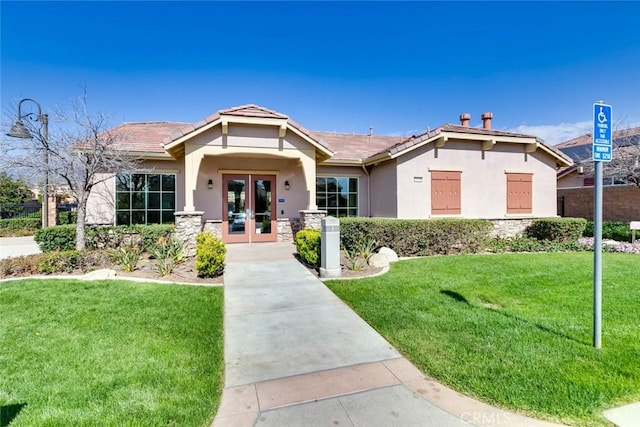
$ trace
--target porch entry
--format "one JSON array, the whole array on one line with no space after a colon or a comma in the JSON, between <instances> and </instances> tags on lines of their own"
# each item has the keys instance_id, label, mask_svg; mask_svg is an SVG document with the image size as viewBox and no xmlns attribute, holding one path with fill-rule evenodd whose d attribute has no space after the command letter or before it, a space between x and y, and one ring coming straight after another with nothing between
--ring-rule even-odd
<instances>
[{"instance_id":1,"label":"porch entry","mask_svg":"<svg viewBox=\"0 0 640 427\"><path fill-rule=\"evenodd\" d=\"M277 240L276 197L275 191L276 185L276 175L230 174L224 174L223 179L223 221L222 225L223 231L223 240L228 243L268 242Z\"/></svg>"}]
</instances>

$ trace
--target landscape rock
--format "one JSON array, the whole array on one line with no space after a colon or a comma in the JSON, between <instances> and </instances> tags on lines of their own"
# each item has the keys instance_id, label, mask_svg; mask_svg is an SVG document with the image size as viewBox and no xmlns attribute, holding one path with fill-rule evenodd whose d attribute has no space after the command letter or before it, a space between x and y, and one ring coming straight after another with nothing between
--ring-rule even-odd
<instances>
[{"instance_id":1,"label":"landscape rock","mask_svg":"<svg viewBox=\"0 0 640 427\"><path fill-rule=\"evenodd\" d=\"M379 253L378 253L371 256L368 261L368 264L372 267L384 268L389 266L389 260L386 255Z\"/></svg>"},{"instance_id":2,"label":"landscape rock","mask_svg":"<svg viewBox=\"0 0 640 427\"><path fill-rule=\"evenodd\" d=\"M381 247L378 252L379 254L383 255L388 259L389 263L393 263L398 261L398 256L396 252L390 248L386 247Z\"/></svg>"}]
</instances>

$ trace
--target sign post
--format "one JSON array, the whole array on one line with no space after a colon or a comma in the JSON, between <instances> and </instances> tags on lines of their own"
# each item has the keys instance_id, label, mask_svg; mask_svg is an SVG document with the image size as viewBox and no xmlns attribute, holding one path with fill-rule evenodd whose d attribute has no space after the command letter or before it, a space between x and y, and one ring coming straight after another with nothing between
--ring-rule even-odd
<instances>
[{"instance_id":1,"label":"sign post","mask_svg":"<svg viewBox=\"0 0 640 427\"><path fill-rule=\"evenodd\" d=\"M595 168L594 187L594 285L593 340L593 347L601 349L602 315L602 208L603 162L610 162L612 154L612 107L599 101L593 104L593 159Z\"/></svg>"}]
</instances>

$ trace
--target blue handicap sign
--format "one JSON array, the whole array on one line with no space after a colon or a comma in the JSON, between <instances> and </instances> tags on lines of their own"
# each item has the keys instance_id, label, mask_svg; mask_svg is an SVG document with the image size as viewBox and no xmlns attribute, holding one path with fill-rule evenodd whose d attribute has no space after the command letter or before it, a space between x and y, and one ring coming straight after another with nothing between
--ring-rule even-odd
<instances>
[{"instance_id":1,"label":"blue handicap sign","mask_svg":"<svg viewBox=\"0 0 640 427\"><path fill-rule=\"evenodd\" d=\"M593 108L593 161L611 161L612 153L612 106L600 103L594 103Z\"/></svg>"}]
</instances>

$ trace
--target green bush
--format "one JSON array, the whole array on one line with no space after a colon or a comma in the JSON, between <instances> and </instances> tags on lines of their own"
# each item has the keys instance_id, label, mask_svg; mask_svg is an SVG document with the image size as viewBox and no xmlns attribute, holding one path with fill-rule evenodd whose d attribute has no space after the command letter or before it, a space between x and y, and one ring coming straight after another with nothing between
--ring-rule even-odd
<instances>
[{"instance_id":1,"label":"green bush","mask_svg":"<svg viewBox=\"0 0 640 427\"><path fill-rule=\"evenodd\" d=\"M482 251L485 247L493 228L492 223L486 220L466 219L446 219L412 220L365 218L342 218L340 222L341 246L348 251L355 251L365 238L374 239L378 246L390 247L400 256L423 256L440 254L463 253L474 253Z\"/></svg>"},{"instance_id":2,"label":"green bush","mask_svg":"<svg viewBox=\"0 0 640 427\"><path fill-rule=\"evenodd\" d=\"M214 277L221 274L224 268L224 263L226 252L226 248L223 242L208 232L204 232L196 234L196 259L195 264L199 277Z\"/></svg>"},{"instance_id":3,"label":"green bush","mask_svg":"<svg viewBox=\"0 0 640 427\"><path fill-rule=\"evenodd\" d=\"M64 251L74 250L75 246L75 225L65 225L61 226L56 226L40 229L35 233L34 238L43 252Z\"/></svg>"},{"instance_id":4,"label":"green bush","mask_svg":"<svg viewBox=\"0 0 640 427\"><path fill-rule=\"evenodd\" d=\"M72 272L80 266L81 258L81 253L74 250L70 250L66 251L58 251L41 254L38 264L38 267L41 273L48 274L65 272L68 273Z\"/></svg>"},{"instance_id":5,"label":"green bush","mask_svg":"<svg viewBox=\"0 0 640 427\"><path fill-rule=\"evenodd\" d=\"M144 250L151 248L161 237L169 239L174 230L173 224L159 225L151 225L117 226L86 226L85 231L85 248L90 249L105 249L139 245ZM71 224L45 228L35 232L35 239L43 252L49 252L57 250L71 250L75 248L75 236L76 224Z\"/></svg>"},{"instance_id":6,"label":"green bush","mask_svg":"<svg viewBox=\"0 0 640 427\"><path fill-rule=\"evenodd\" d=\"M575 241L582 237L587 221L583 218L544 218L540 219L535 219L527 230L528 237L533 237L539 240L547 240L555 242Z\"/></svg>"},{"instance_id":7,"label":"green bush","mask_svg":"<svg viewBox=\"0 0 640 427\"><path fill-rule=\"evenodd\" d=\"M64 212L59 212L58 217L58 225L61 225L76 224L77 220L77 212L75 211L66 211Z\"/></svg>"},{"instance_id":8,"label":"green bush","mask_svg":"<svg viewBox=\"0 0 640 427\"><path fill-rule=\"evenodd\" d=\"M602 225L602 237L605 239L610 239L623 242L631 242L631 238L632 234L630 228L630 223L620 222L605 221ZM594 221L588 221L583 234L584 237L593 237L594 233ZM640 235L637 231L637 236Z\"/></svg>"},{"instance_id":9,"label":"green bush","mask_svg":"<svg viewBox=\"0 0 640 427\"><path fill-rule=\"evenodd\" d=\"M69 251L59 251L8 258L0 260L0 277L21 276L44 273L46 274L67 272L71 272L78 269L85 272L111 265L108 255L105 251L85 251L80 253L74 250Z\"/></svg>"},{"instance_id":10,"label":"green bush","mask_svg":"<svg viewBox=\"0 0 640 427\"><path fill-rule=\"evenodd\" d=\"M125 272L131 272L135 270L138 263L140 259L141 253L141 249L136 245L129 247L122 247L114 249L109 249L108 253L112 260L120 266Z\"/></svg>"},{"instance_id":11,"label":"green bush","mask_svg":"<svg viewBox=\"0 0 640 427\"><path fill-rule=\"evenodd\" d=\"M540 240L528 237L518 237L502 238L498 237L489 240L487 249L491 252L497 253L510 252L578 252L590 250L588 247L580 244L576 241L556 242L548 240Z\"/></svg>"},{"instance_id":12,"label":"green bush","mask_svg":"<svg viewBox=\"0 0 640 427\"><path fill-rule=\"evenodd\" d=\"M305 230L298 231L295 238L295 243L297 251L303 261L311 265L316 266L320 266L321 237L321 233L319 230L311 229L303 229Z\"/></svg>"},{"instance_id":13,"label":"green bush","mask_svg":"<svg viewBox=\"0 0 640 427\"><path fill-rule=\"evenodd\" d=\"M0 235L3 236L26 235L33 235L41 226L41 219L39 216L36 218L22 218L4 219L0 219Z\"/></svg>"}]
</instances>

